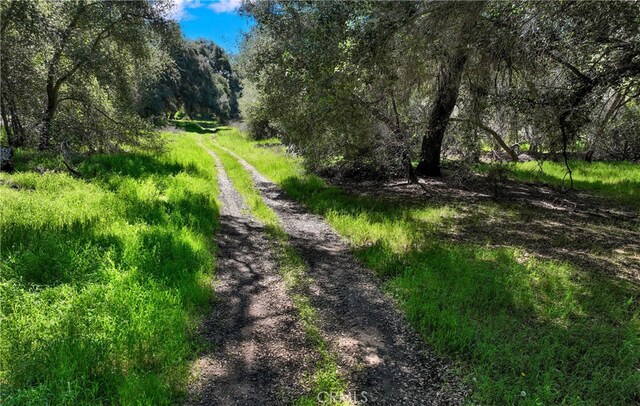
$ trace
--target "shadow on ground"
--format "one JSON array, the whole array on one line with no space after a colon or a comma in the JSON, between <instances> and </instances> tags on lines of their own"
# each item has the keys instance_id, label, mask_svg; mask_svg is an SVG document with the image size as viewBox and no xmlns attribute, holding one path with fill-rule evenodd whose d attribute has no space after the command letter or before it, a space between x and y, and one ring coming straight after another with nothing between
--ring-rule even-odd
<instances>
[{"instance_id":1,"label":"shadow on ground","mask_svg":"<svg viewBox=\"0 0 640 406\"><path fill-rule=\"evenodd\" d=\"M216 288L212 314L205 319L200 329L200 335L207 345L196 365L198 381L191 389L187 404L218 405L255 404L289 404L304 393L302 382L304 372L311 370L315 357L297 321L297 311L286 296L276 265L270 254L263 227L235 216L221 215Z\"/></svg>"},{"instance_id":2,"label":"shadow on ground","mask_svg":"<svg viewBox=\"0 0 640 406\"><path fill-rule=\"evenodd\" d=\"M637 368L640 357L640 295L638 288L639 223L633 212L621 207L595 206L582 194L560 196L549 188L510 184L498 201L482 185L459 187L442 180L427 181L428 196L414 186L399 184L366 187L350 185L346 194L337 188L324 186L315 179L289 178L281 184L288 194L332 221L342 235L361 238L364 242L353 247L355 254L382 278L382 282L400 301L408 318L427 341L442 353L452 355L472 371L479 399L487 403L517 403L522 401L549 403L585 401L626 404L640 401L640 373ZM452 215L437 221L420 219L419 210L451 208ZM373 230L368 239L360 237L368 230ZM406 239L406 243L398 244L398 234ZM332 280L320 280L330 286Z\"/></svg>"}]
</instances>

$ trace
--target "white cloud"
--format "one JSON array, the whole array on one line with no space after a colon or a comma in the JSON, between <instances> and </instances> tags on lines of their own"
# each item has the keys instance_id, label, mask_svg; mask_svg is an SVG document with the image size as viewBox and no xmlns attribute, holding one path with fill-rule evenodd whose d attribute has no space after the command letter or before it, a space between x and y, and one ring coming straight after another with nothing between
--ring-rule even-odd
<instances>
[{"instance_id":1,"label":"white cloud","mask_svg":"<svg viewBox=\"0 0 640 406\"><path fill-rule=\"evenodd\" d=\"M189 20L194 18L196 18L187 11L190 9L196 9L205 6L205 5L216 13L225 13L232 12L239 8L242 0L213 0L215 1L207 0L173 0L171 9L169 13L170 18L179 21Z\"/></svg>"},{"instance_id":2,"label":"white cloud","mask_svg":"<svg viewBox=\"0 0 640 406\"><path fill-rule=\"evenodd\" d=\"M198 8L202 6L201 0L174 0L169 14L171 18L177 21L193 19L195 17L188 13L188 9Z\"/></svg>"},{"instance_id":3,"label":"white cloud","mask_svg":"<svg viewBox=\"0 0 640 406\"><path fill-rule=\"evenodd\" d=\"M217 13L221 13L232 12L239 8L241 4L241 0L220 0L210 4L208 7Z\"/></svg>"}]
</instances>

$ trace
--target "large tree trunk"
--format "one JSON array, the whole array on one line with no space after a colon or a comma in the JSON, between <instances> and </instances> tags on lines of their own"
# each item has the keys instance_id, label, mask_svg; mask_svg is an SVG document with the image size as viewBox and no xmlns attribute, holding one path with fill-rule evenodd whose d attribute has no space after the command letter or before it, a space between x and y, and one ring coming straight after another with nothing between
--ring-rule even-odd
<instances>
[{"instance_id":1,"label":"large tree trunk","mask_svg":"<svg viewBox=\"0 0 640 406\"><path fill-rule=\"evenodd\" d=\"M51 138L51 126L54 113L55 111L48 106L43 118L42 125L38 147L39 150L46 150L50 148Z\"/></svg>"},{"instance_id":2,"label":"large tree trunk","mask_svg":"<svg viewBox=\"0 0 640 406\"><path fill-rule=\"evenodd\" d=\"M434 103L429 115L426 133L423 137L421 149L420 161L416 169L416 173L427 176L441 176L440 161L442 141L444 136L452 113L457 101L462 75L467 59L467 51L463 46L459 46L450 57L444 60L441 65L438 76L438 81Z\"/></svg>"},{"instance_id":3,"label":"large tree trunk","mask_svg":"<svg viewBox=\"0 0 640 406\"><path fill-rule=\"evenodd\" d=\"M47 87L47 105L44 113L38 148L40 150L46 150L50 148L51 140L51 128L53 119L57 108L58 100L58 92L59 86L54 85L51 79Z\"/></svg>"},{"instance_id":4,"label":"large tree trunk","mask_svg":"<svg viewBox=\"0 0 640 406\"><path fill-rule=\"evenodd\" d=\"M440 166L441 160L441 145L444 132L442 130L442 135L438 134L432 137L424 136L421 149L421 155L419 163L415 171L420 175L437 177L442 175Z\"/></svg>"}]
</instances>

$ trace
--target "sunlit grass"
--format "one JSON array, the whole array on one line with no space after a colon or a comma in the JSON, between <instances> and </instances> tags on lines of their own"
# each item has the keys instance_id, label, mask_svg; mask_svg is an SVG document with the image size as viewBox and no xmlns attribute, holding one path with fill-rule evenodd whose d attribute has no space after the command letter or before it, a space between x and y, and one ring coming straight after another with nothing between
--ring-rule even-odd
<instances>
[{"instance_id":1,"label":"sunlit grass","mask_svg":"<svg viewBox=\"0 0 640 406\"><path fill-rule=\"evenodd\" d=\"M0 300L0 386L3 404L170 404L184 393L189 375L189 362L196 350L193 332L199 316L209 303L214 261L213 233L217 225L218 208L214 165L192 136L165 135L169 137L167 152L160 155L138 152L93 157L79 167L85 178L77 179L63 173L18 172L12 175L0 174L0 225L1 229Z\"/></svg>"},{"instance_id":2,"label":"sunlit grass","mask_svg":"<svg viewBox=\"0 0 640 406\"><path fill-rule=\"evenodd\" d=\"M590 163L583 161L569 161L572 172L574 188L580 190L594 191L604 197L640 207L640 164L629 162L596 162ZM567 171L564 163L554 162L544 162L541 173L537 162L520 162L513 165L512 169L517 179L526 181L547 183L556 186L562 186L569 187L569 178L565 175ZM481 168L485 169L489 166L483 165Z\"/></svg>"},{"instance_id":3,"label":"sunlit grass","mask_svg":"<svg viewBox=\"0 0 640 406\"><path fill-rule=\"evenodd\" d=\"M220 144L236 152L284 189L290 196L324 217L336 230L350 241L357 257L382 277L388 292L397 297L410 322L440 354L455 359L474 390L471 401L483 404L633 404L640 400L640 294L637 287L625 282L605 278L566 262L538 259L526 254L520 246L525 242L513 241L511 247L495 248L486 245L455 243L442 239L443 231L454 231L460 220L453 221L464 203L425 203L420 206L375 198L349 195L314 176L304 175L299 161L261 147L256 147L234 130L220 131L216 138ZM489 206L482 210L489 214L501 207Z\"/></svg>"}]
</instances>

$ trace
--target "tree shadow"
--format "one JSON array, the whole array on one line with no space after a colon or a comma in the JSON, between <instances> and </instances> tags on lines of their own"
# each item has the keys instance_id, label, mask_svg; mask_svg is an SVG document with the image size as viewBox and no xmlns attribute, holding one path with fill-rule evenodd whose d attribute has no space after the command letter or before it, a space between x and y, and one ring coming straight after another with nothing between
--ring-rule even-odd
<instances>
[{"instance_id":1,"label":"tree shadow","mask_svg":"<svg viewBox=\"0 0 640 406\"><path fill-rule=\"evenodd\" d=\"M185 172L191 175L203 177L205 176L194 163L185 164L177 162L168 162L152 155L143 153L116 153L118 154L98 155L90 157L82 163L79 168L81 173L89 179L96 178L107 178L116 175L138 179L146 178L150 176L165 176L170 175L174 176L182 172Z\"/></svg>"},{"instance_id":2,"label":"tree shadow","mask_svg":"<svg viewBox=\"0 0 640 406\"><path fill-rule=\"evenodd\" d=\"M216 132L216 128L217 124L215 121L181 120L173 120L172 123L177 128L181 129L185 131L190 132L201 134L211 134Z\"/></svg>"},{"instance_id":3,"label":"tree shadow","mask_svg":"<svg viewBox=\"0 0 640 406\"><path fill-rule=\"evenodd\" d=\"M549 218L546 208L534 212L529 204L494 203L491 196L481 197L477 192L468 199L451 199L465 194L440 185L438 196L386 200L383 191L375 195L347 194L318 180L293 177L282 182L283 190L318 214L332 217L348 235L350 221L371 229L400 224L411 243L399 245L382 234L373 235L368 243L352 247L355 255L382 278L381 282L399 299L409 321L426 340L440 352L461 361L477 380L474 384L483 403L542 403L583 402L628 404L640 401L640 373L637 368L640 357L640 292L635 284L594 271L597 262L586 264L574 259L581 254L582 245L605 244L609 247L634 247L638 225L616 220L607 219L599 226L600 221L586 215L576 227L576 216L567 218L565 211ZM415 208L438 208L452 206L456 210L453 218L441 227L412 216ZM500 213L491 219L484 207L488 204L496 208L490 213ZM335 282L327 280L319 282L329 285Z\"/></svg>"},{"instance_id":4,"label":"tree shadow","mask_svg":"<svg viewBox=\"0 0 640 406\"><path fill-rule=\"evenodd\" d=\"M313 360L314 355L299 324L296 309L286 296L279 272L269 249L270 245L266 239L264 227L248 220L224 214L220 220L221 224L216 272L216 291L212 311L204 320L199 329L199 334L207 345L202 351L199 365L201 376L190 392L187 404L209 404L224 405L247 404L290 404L305 391L300 381L305 370Z\"/></svg>"},{"instance_id":5,"label":"tree shadow","mask_svg":"<svg viewBox=\"0 0 640 406\"><path fill-rule=\"evenodd\" d=\"M602 196L615 197L622 200L627 204L637 207L640 199L640 182L638 174L638 165L631 162L598 162L590 163L582 161L570 161L574 178L573 185L577 190L594 191ZM562 186L565 170L552 168L551 171L541 171L518 166L511 169L518 179L539 182L543 182L549 185ZM601 180L610 176L612 172L616 172L615 181L610 178L606 181ZM619 174L629 174L626 179ZM569 179L564 179L567 184ZM551 163L557 165L561 164Z\"/></svg>"},{"instance_id":6,"label":"tree shadow","mask_svg":"<svg viewBox=\"0 0 640 406\"><path fill-rule=\"evenodd\" d=\"M489 190L483 178L471 180L465 185L456 184L451 178L425 180L429 195L425 194L405 182L373 186L349 185L350 197L362 201L373 200L375 204L368 203L370 207L380 206L397 218L407 218L416 223L409 225L413 231L425 233L438 233L439 239L459 243L486 244L497 247L519 247L538 257L570 262L587 271L640 283L640 259L636 254L640 249L640 219L632 208L580 192L562 193L555 189L539 185L528 185L517 182L507 181L503 183L501 196L497 199ZM456 213L438 225L426 222L411 213L422 208L439 209L451 209Z\"/></svg>"}]
</instances>

